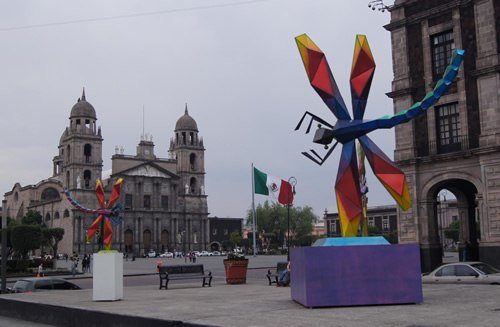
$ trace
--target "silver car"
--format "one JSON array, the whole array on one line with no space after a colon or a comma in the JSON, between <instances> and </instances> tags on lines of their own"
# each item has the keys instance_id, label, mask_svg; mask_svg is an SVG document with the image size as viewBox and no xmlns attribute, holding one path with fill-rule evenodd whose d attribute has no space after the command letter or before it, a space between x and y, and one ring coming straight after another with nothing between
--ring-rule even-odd
<instances>
[{"instance_id":1,"label":"silver car","mask_svg":"<svg viewBox=\"0 0 500 327\"><path fill-rule=\"evenodd\" d=\"M486 284L495 284L500 285L500 271L497 269L483 262L473 261L475 262L461 262L442 265L431 272L422 276L422 283L453 283Z\"/></svg>"},{"instance_id":2,"label":"silver car","mask_svg":"<svg viewBox=\"0 0 500 327\"><path fill-rule=\"evenodd\" d=\"M76 290L81 289L79 286L61 278L51 277L36 277L34 278L24 278L17 281L10 290L11 293L24 293L44 291L57 290Z\"/></svg>"}]
</instances>

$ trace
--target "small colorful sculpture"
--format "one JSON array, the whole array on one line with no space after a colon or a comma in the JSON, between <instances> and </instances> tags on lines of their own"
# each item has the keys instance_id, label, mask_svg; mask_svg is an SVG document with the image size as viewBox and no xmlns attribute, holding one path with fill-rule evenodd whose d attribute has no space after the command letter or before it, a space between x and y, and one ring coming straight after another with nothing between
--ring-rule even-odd
<instances>
[{"instance_id":1,"label":"small colorful sculpture","mask_svg":"<svg viewBox=\"0 0 500 327\"><path fill-rule=\"evenodd\" d=\"M352 104L354 120L350 115L334 79L324 54L320 49L307 35L303 34L295 38L306 71L311 85L319 95L338 120L334 126L322 119L306 111L295 129L299 129L306 116L311 118L305 133L309 133L313 121L320 123L315 133L313 142L324 145L326 150L335 138L335 143L323 158L315 150L310 150L312 155L306 152L301 153L320 165L328 158L339 143L343 144L335 188L337 203L343 236L356 236L363 210L362 196L360 188L360 182L355 143L357 138L375 175L402 209L406 210L411 207L411 200L404 174L370 139L366 134L374 130L382 128L391 128L399 124L407 122L423 112L436 103L441 96L447 91L456 76L464 54L464 50L455 50L450 64L432 91L427 94L422 101L416 103L408 109L399 112L393 116L386 116L373 120L367 120L363 119L371 84L375 69L375 63L365 35L357 35L356 40L350 80Z\"/></svg>"},{"instance_id":2,"label":"small colorful sculpture","mask_svg":"<svg viewBox=\"0 0 500 327\"><path fill-rule=\"evenodd\" d=\"M101 207L98 209L89 209L82 206L73 199L67 189L65 191L66 197L75 208L85 213L97 214L98 216L89 227L86 236L86 241L89 242L99 229L100 230L99 241L100 248L104 247L107 251L111 249L112 237L112 223L116 225L120 223L122 219L118 214L124 209L122 204L119 203L115 204L120 196L121 190L123 183L123 179L119 178L115 183L112 190L111 195L106 205L104 197L104 191L102 183L99 179L96 182L96 196Z\"/></svg>"}]
</instances>

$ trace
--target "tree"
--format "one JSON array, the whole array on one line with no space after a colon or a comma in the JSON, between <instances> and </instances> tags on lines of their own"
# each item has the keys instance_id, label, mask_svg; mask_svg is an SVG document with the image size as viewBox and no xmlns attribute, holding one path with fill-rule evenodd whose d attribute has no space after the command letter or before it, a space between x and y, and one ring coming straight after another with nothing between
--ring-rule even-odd
<instances>
[{"instance_id":1,"label":"tree","mask_svg":"<svg viewBox=\"0 0 500 327\"><path fill-rule=\"evenodd\" d=\"M449 239L451 239L455 242L458 242L459 238L459 222L460 221L456 220L452 222L451 222L449 226L444 230L445 237Z\"/></svg>"},{"instance_id":2,"label":"tree","mask_svg":"<svg viewBox=\"0 0 500 327\"><path fill-rule=\"evenodd\" d=\"M64 229L62 228L43 228L42 231L42 244L43 244L51 248L53 257L56 257L57 255L58 244L62 239L64 235Z\"/></svg>"},{"instance_id":3,"label":"tree","mask_svg":"<svg viewBox=\"0 0 500 327\"><path fill-rule=\"evenodd\" d=\"M270 241L283 244L287 234L288 226L288 208L277 203L270 204L267 200L263 205L259 204L256 208L257 226L257 230L259 234L264 235L267 233L271 233L277 237L270 238ZM311 234L314 224L317 222L318 218L313 212L311 207L292 207L289 208L290 222L290 233L292 240L299 240ZM253 213L251 209L247 213L247 226L251 226L253 223Z\"/></svg>"},{"instance_id":4,"label":"tree","mask_svg":"<svg viewBox=\"0 0 500 327\"><path fill-rule=\"evenodd\" d=\"M21 224L28 225L42 225L42 216L40 212L33 210L29 210L22 219L21 222Z\"/></svg>"},{"instance_id":5,"label":"tree","mask_svg":"<svg viewBox=\"0 0 500 327\"><path fill-rule=\"evenodd\" d=\"M240 232L236 231L230 233L230 243L232 243L233 247L240 246L242 240L242 236L241 236Z\"/></svg>"},{"instance_id":6,"label":"tree","mask_svg":"<svg viewBox=\"0 0 500 327\"><path fill-rule=\"evenodd\" d=\"M11 240L13 248L22 258L27 258L28 251L38 249L41 243L41 227L34 225L18 225L11 228Z\"/></svg>"}]
</instances>

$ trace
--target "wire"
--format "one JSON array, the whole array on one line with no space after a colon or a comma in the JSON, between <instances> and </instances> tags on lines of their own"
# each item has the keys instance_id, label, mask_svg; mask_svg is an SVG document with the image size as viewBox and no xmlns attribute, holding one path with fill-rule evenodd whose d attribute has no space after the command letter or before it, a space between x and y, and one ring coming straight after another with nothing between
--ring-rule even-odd
<instances>
[{"instance_id":1,"label":"wire","mask_svg":"<svg viewBox=\"0 0 500 327\"><path fill-rule=\"evenodd\" d=\"M249 0L247 1L242 1L235 3L228 3L184 8L163 10L157 11L123 15L102 17L82 19L75 20L62 22L49 23L28 25L0 28L0 32L4 32L18 30L22 30L38 28L51 27L63 25L67 25L84 23L102 21L116 20L123 19L139 17L158 15L193 11L236 6L247 5L259 2L264 2L270 0Z\"/></svg>"}]
</instances>

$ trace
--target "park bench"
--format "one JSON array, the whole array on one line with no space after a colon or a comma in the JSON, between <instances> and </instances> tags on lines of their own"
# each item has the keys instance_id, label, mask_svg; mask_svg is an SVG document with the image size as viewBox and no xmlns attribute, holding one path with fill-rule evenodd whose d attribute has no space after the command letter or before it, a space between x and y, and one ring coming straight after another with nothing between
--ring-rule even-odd
<instances>
[{"instance_id":1,"label":"park bench","mask_svg":"<svg viewBox=\"0 0 500 327\"><path fill-rule=\"evenodd\" d=\"M266 273L267 280L268 278L269 285L276 284L278 284L278 281L280 272L287 269L287 262L278 262L276 266L276 271L272 272L269 268L267 275Z\"/></svg>"},{"instance_id":2,"label":"park bench","mask_svg":"<svg viewBox=\"0 0 500 327\"><path fill-rule=\"evenodd\" d=\"M207 284L211 288L212 273L209 271L205 272L202 264L194 264L189 265L171 265L159 266L158 270L160 281L160 289L164 288L167 289L170 280L197 279L202 279L202 288Z\"/></svg>"}]
</instances>

